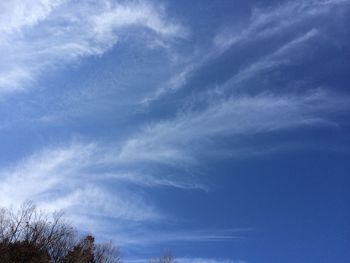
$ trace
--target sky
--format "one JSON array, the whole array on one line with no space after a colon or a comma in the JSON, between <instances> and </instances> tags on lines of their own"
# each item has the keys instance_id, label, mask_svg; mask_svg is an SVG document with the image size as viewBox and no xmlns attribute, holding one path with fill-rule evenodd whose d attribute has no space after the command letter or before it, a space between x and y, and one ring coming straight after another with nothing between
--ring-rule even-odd
<instances>
[{"instance_id":1,"label":"sky","mask_svg":"<svg viewBox=\"0 0 350 263\"><path fill-rule=\"evenodd\" d=\"M350 90L350 0L194 0L134 1L98 0L8 0L0 3L0 206L15 207L27 200L33 200L39 208L49 212L64 209L67 218L82 232L94 234L99 241L111 240L120 248L125 262L146 262L170 249L179 263L347 263L350 257Z\"/></svg>"}]
</instances>

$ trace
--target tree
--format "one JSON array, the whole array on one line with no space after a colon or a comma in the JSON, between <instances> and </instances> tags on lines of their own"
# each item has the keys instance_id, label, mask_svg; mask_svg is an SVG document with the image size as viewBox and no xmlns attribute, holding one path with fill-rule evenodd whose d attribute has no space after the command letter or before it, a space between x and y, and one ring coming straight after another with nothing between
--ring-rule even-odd
<instances>
[{"instance_id":1,"label":"tree","mask_svg":"<svg viewBox=\"0 0 350 263\"><path fill-rule=\"evenodd\" d=\"M74 246L72 250L68 252L67 256L64 259L64 263L75 263L79 262L90 263L95 263L94 252L94 237L90 235L88 235L78 244Z\"/></svg>"},{"instance_id":2,"label":"tree","mask_svg":"<svg viewBox=\"0 0 350 263\"><path fill-rule=\"evenodd\" d=\"M172 252L166 252L164 255L157 259L151 260L150 263L177 263L174 260L174 258L171 253Z\"/></svg>"},{"instance_id":3,"label":"tree","mask_svg":"<svg viewBox=\"0 0 350 263\"><path fill-rule=\"evenodd\" d=\"M64 219L62 212L54 213L50 216L38 211L31 201L21 205L20 210L16 211L4 208L0 208L0 262L3 263L115 263L120 262L118 250L109 243L105 244L95 244L95 240L93 236L89 235L84 238L80 239L76 230Z\"/></svg>"},{"instance_id":4,"label":"tree","mask_svg":"<svg viewBox=\"0 0 350 263\"><path fill-rule=\"evenodd\" d=\"M47 252L38 248L38 247L31 245L24 241L17 241L8 245L2 244L4 243L0 244L0 262L7 263L23 262L28 263L45 263L50 261L50 258Z\"/></svg>"}]
</instances>

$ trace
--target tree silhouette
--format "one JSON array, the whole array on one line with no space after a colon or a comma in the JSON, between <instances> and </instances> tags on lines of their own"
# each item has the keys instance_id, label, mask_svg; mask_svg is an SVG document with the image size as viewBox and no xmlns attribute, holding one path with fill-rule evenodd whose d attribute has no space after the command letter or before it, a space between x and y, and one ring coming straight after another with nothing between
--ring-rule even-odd
<instances>
[{"instance_id":1,"label":"tree silhouette","mask_svg":"<svg viewBox=\"0 0 350 263\"><path fill-rule=\"evenodd\" d=\"M152 263L177 263L174 260L174 258L172 254L170 253L172 252L166 252L164 255L157 259L154 259L149 262Z\"/></svg>"},{"instance_id":2,"label":"tree silhouette","mask_svg":"<svg viewBox=\"0 0 350 263\"><path fill-rule=\"evenodd\" d=\"M61 213L53 213L50 217L42 212L39 212L31 202L27 202L21 206L19 210L15 212L11 210L3 208L0 209L0 262L3 263L116 263L120 262L118 250L109 243L105 244L95 244L95 238L89 235L82 239L79 239L77 232L68 222L64 220Z\"/></svg>"}]
</instances>

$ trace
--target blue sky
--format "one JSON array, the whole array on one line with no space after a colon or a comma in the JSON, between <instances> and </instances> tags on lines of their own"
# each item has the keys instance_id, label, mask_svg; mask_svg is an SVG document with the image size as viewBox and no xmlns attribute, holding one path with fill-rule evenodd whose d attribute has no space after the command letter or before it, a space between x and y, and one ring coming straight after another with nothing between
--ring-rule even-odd
<instances>
[{"instance_id":1,"label":"blue sky","mask_svg":"<svg viewBox=\"0 0 350 263\"><path fill-rule=\"evenodd\" d=\"M80 230L95 233L99 240L112 240L119 246L126 261L139 263L170 249L180 262L209 263L294 263L329 262L346 263L350 257L350 175L349 149L350 115L349 73L350 67L350 0L300 0L288 1L264 0L125 1L103 0L11 0L0 2L0 180L0 206L15 206L28 199L47 211L65 210L67 216Z\"/></svg>"}]
</instances>

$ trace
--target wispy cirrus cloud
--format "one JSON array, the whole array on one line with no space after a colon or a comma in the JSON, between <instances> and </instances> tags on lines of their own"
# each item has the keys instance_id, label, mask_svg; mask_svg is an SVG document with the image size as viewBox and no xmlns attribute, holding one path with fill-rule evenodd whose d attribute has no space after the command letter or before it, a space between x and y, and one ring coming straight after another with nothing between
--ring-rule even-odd
<instances>
[{"instance_id":1,"label":"wispy cirrus cloud","mask_svg":"<svg viewBox=\"0 0 350 263\"><path fill-rule=\"evenodd\" d=\"M314 41L319 36L319 32L315 29L311 29L311 30L299 36L284 44L272 52L253 62L248 65L243 67L220 87L219 88L220 91L223 92L223 90L233 90L241 88L240 84L245 81L251 79L255 77L259 74L267 70L271 70L280 66L290 65L296 62L299 57L303 54L302 48L304 47L310 46L310 42Z\"/></svg>"},{"instance_id":2,"label":"wispy cirrus cloud","mask_svg":"<svg viewBox=\"0 0 350 263\"><path fill-rule=\"evenodd\" d=\"M281 96L264 94L253 97L246 96L208 101L206 108L181 113L172 120L162 121L148 125L141 132L137 132L123 142L105 143L99 142L74 142L67 145L46 148L9 167L4 167L0 172L1 205L9 206L17 204L29 199L34 200L40 206L50 211L60 209L68 211L72 220L88 228L96 227L96 222L105 218L121 221L144 222L155 222L167 216L162 211L158 211L147 195L132 190L135 186L140 189L168 187L186 190L191 189L208 189L188 173L188 167L197 166L203 156L216 153L208 150L220 138L228 138L237 144L237 148L232 148L230 152L237 155L253 145L239 143L244 136L270 133L307 127L338 125L332 119L333 114L346 110L349 102L346 98L319 91L306 96L287 95ZM157 167L172 167L183 172L181 176L170 173L167 175L164 169L153 170ZM211 240L225 238L220 235L197 235L195 237L206 237ZM182 236L181 239L190 241L191 238ZM166 235L173 240L177 238Z\"/></svg>"},{"instance_id":3,"label":"wispy cirrus cloud","mask_svg":"<svg viewBox=\"0 0 350 263\"><path fill-rule=\"evenodd\" d=\"M156 232L153 225L175 220L151 197L159 190L170 189L174 192L200 190L209 192L210 188L202 182L200 177L206 162L217 156L229 158L265 153L282 149L286 140L271 140L261 148L255 142L265 135L277 135L286 131L293 135L306 128L339 128L336 116L344 111L349 112L349 98L316 85L294 93L279 87L279 92L274 92L276 87L251 93L240 84L264 73L294 62L305 55L318 40L325 40L321 26L312 20L330 14L335 7L346 5L349 1L288 1L273 8L255 10L249 23L236 33L230 31L230 24L224 34L218 34L208 52L204 50L186 59L178 73L168 67L170 79L164 87L154 76L161 73L147 63L139 66L150 68L141 75L139 67L133 72L122 64L120 78L114 76L115 72L108 73L113 79L109 84L114 91L102 93L104 74L93 80L86 77L84 83L57 93L63 97L60 105L48 112L51 102L56 103L59 96L46 93L36 100L44 105L36 106L38 114L33 114L48 126L55 124L75 110L73 116L94 112L94 120L88 119L90 129L65 126L69 138L78 132L87 133L90 139L72 142L67 139L60 145L49 145L22 159L0 169L0 205L11 206L30 199L49 211L63 209L67 211L71 220L83 229L95 232L122 245L144 246L172 242L215 242L242 238L245 234L218 230L184 231L180 228ZM2 60L0 64L0 88L3 93L27 89L47 72L75 63L88 56L101 57L121 40L133 41L133 37L141 32L147 35L148 47L166 48L178 39L188 37L188 30L179 23L168 17L165 9L149 2L83 1L41 1L32 3L16 1L1 4L6 15L0 22L0 35L4 40L0 45ZM182 87L187 87L178 103L171 108L164 104L170 114L164 114L157 109L152 113L152 102L170 91L178 91ZM132 120L126 94L131 94L132 100L150 103L150 110ZM197 258L183 258L183 262L242 262ZM257 54L263 39L276 43ZM110 129L108 138L101 139L106 133L98 133L104 126ZM125 103L125 112L113 108L118 102ZM152 88L142 92L133 90L147 85ZM114 125L114 115L126 119ZM113 136L114 132L125 128L126 132ZM101 107L110 113L101 116ZM249 59L240 54L241 48ZM227 69L227 76L219 76ZM28 105L22 110L26 116ZM156 60L152 52L149 59ZM10 102L9 111L15 109ZM153 94L154 88L162 86ZM96 119L105 119L95 124ZM256 141L244 140L253 137ZM255 44L245 46L248 41ZM58 131L53 137L62 135ZM156 71L151 77L149 71ZM120 90L114 86L123 86ZM240 88L239 92L231 92Z\"/></svg>"},{"instance_id":4,"label":"wispy cirrus cloud","mask_svg":"<svg viewBox=\"0 0 350 263\"><path fill-rule=\"evenodd\" d=\"M156 221L164 216L158 210L141 195L128 189L133 186L145 189L150 188L170 187L181 189L195 189L206 190L206 188L198 182L189 180L185 178L175 178L171 175L154 173L140 163L129 163L119 156L118 151L119 143L104 143L75 141L67 144L46 147L11 165L0 170L1 183L0 184L1 197L0 206L14 206L27 200L34 200L41 208L45 208L47 211L64 210L70 213L71 218L78 218L83 222L89 218L89 214L102 217L109 217L118 220L126 220L138 222L146 221Z\"/></svg>"},{"instance_id":5,"label":"wispy cirrus cloud","mask_svg":"<svg viewBox=\"0 0 350 263\"><path fill-rule=\"evenodd\" d=\"M88 1L84 2L68 1L38 1L31 3L24 1L6 2L2 3L2 20L0 20L0 35L2 39L0 46L0 51L2 58L0 65L0 92L5 93L26 89L31 82L35 82L38 76L51 69L72 63L83 57L101 55L113 47L121 36L128 34L124 29L129 28L146 29L153 33L153 39L169 40L173 38L181 38L186 36L187 32L185 28L178 23L165 19L165 9L157 7L149 2L138 2L120 3L113 1Z\"/></svg>"},{"instance_id":6,"label":"wispy cirrus cloud","mask_svg":"<svg viewBox=\"0 0 350 263\"><path fill-rule=\"evenodd\" d=\"M183 163L193 164L197 161L196 157L205 151L205 145L209 145L219 137L239 138L248 135L274 132L311 126L336 125L329 114L347 109L348 99L326 93L320 90L306 96L288 95L280 96L265 94L235 97L210 101L208 107L200 110L179 113L177 117L171 120L160 121L145 127L143 131L126 141L119 154L119 158L127 162L155 162L176 165Z\"/></svg>"},{"instance_id":7,"label":"wispy cirrus cloud","mask_svg":"<svg viewBox=\"0 0 350 263\"><path fill-rule=\"evenodd\" d=\"M249 41L257 41L258 39L271 37L293 29L298 26L307 24L310 25L315 25L312 19L329 14L333 11L333 8L350 4L349 0L314 0L310 1L289 1L283 4L263 9L254 8L248 25L237 32L230 33L230 29L228 28L222 33L217 35L214 40L215 44L222 49L225 49L238 43Z\"/></svg>"},{"instance_id":8,"label":"wispy cirrus cloud","mask_svg":"<svg viewBox=\"0 0 350 263\"><path fill-rule=\"evenodd\" d=\"M0 172L1 182L0 187L2 195L1 201L1 205L6 206L14 206L26 200L32 200L37 201L38 205L50 211L63 209L68 211L72 211L73 218L78 211L82 215L91 209L93 214L112 217L118 219L140 221L154 219L158 217L157 213L151 207L146 205L140 197L134 195L130 192L120 190L116 196L101 183L105 178L102 173L101 175L88 172L91 167L98 165L103 164L103 154L96 144L90 144L74 143L65 147L56 147L44 149L40 152L34 154L25 159L21 162Z\"/></svg>"},{"instance_id":9,"label":"wispy cirrus cloud","mask_svg":"<svg viewBox=\"0 0 350 263\"><path fill-rule=\"evenodd\" d=\"M150 237L149 229L145 228L145 229L140 228L139 232L129 228L127 232L121 231L121 235L126 234L126 236L120 239L123 245L138 245L142 246L144 244L150 245L169 244L176 244L176 242L182 242L187 244L196 243L219 242L229 242L233 240L239 241L245 239L248 233L252 229L200 229L202 230L190 229L186 230L186 231L178 229L176 231L172 230L162 231L156 231L155 229L153 233ZM111 233L110 237L107 235L109 238L115 233Z\"/></svg>"},{"instance_id":10,"label":"wispy cirrus cloud","mask_svg":"<svg viewBox=\"0 0 350 263\"><path fill-rule=\"evenodd\" d=\"M225 77L222 81L219 74L213 82L229 82L227 86L237 85L240 80L251 78L262 71L278 67L278 66L291 64L296 61L303 52L303 48L307 50L312 50L319 44L310 40L319 39L325 40L323 35L326 31L322 20L330 16L343 8L349 8L349 0L331 0L329 1L319 0L313 1L290 1L269 7L257 8L253 8L251 16L247 23L241 23L239 27L235 25L224 25L224 29L214 34L212 46L208 49L199 51L200 55L193 56L191 60L176 73L160 88L152 95L143 100L144 103L149 103L160 98L164 95L174 93L184 88L194 89L199 88L207 83L199 83L196 81L209 73L208 67L214 63L216 67L220 67L220 60L226 61L225 57L230 56L234 57L235 64L229 66L233 68L230 77ZM266 48L266 40L271 44L271 48ZM240 53L248 55L242 57ZM234 52L231 50L239 50Z\"/></svg>"},{"instance_id":11,"label":"wispy cirrus cloud","mask_svg":"<svg viewBox=\"0 0 350 263\"><path fill-rule=\"evenodd\" d=\"M16 0L12 1L4 1L0 3L0 30L1 34L6 34L10 35L19 33L26 27L34 26L34 25L47 18L50 13L61 4L65 2L65 0L41 0L25 1Z\"/></svg>"},{"instance_id":12,"label":"wispy cirrus cloud","mask_svg":"<svg viewBox=\"0 0 350 263\"><path fill-rule=\"evenodd\" d=\"M67 218L83 231L91 231L96 232L99 238L115 241L119 246L144 246L181 241L186 242L215 242L241 238L248 229L218 230L198 230L182 231L177 230L155 231L151 226L155 224L161 224L163 220L176 220L164 211L158 209L145 192L147 188L171 187L186 190L199 188L197 184L184 183L183 180L172 177L167 180L165 175L157 176L150 176L146 174L136 174L132 166L128 166L114 154L116 150L94 143L73 142L69 145L50 147L34 154L11 166L1 169L0 174L0 189L1 195L0 206L15 207L27 200L33 200L39 208L49 212L64 210L67 214ZM135 189L142 189L136 192Z\"/></svg>"}]
</instances>

